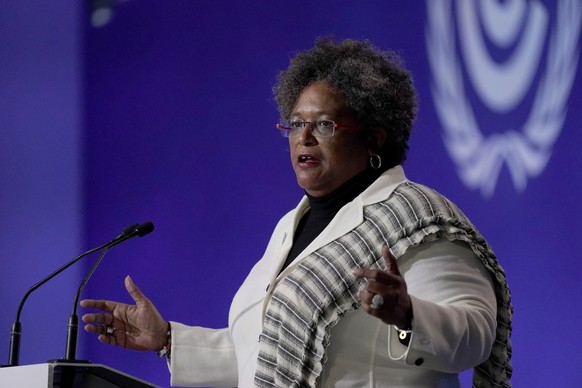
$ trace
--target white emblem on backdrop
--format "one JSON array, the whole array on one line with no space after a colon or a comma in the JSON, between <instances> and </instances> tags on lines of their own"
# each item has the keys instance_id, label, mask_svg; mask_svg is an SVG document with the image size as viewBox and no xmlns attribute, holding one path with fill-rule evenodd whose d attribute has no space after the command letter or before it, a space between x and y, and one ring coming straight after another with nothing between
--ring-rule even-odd
<instances>
[{"instance_id":1,"label":"white emblem on backdrop","mask_svg":"<svg viewBox=\"0 0 582 388\"><path fill-rule=\"evenodd\" d=\"M538 1L508 0L456 1L453 7L453 0L426 0L427 18L426 40L428 56L432 74L432 91L435 107L444 131L444 141L447 151L457 166L459 177L468 188L480 190L483 196L489 197L494 193L501 168L506 164L516 191L524 191L528 178L538 176L547 165L553 146L561 131L565 119L568 100L577 68L579 52L578 43L582 20L582 0L558 0L556 7L556 20L551 22L546 7ZM495 128L495 134L485 135L479 127L487 124L478 122L466 96L462 68L456 52L455 21L457 21L459 47L465 60L465 70L475 94L493 114L510 114L534 85L533 81L539 70L543 71L536 88L527 119L520 128ZM511 51L511 55L500 64L489 55L485 40L491 45ZM547 35L549 37L545 69L540 69Z\"/></svg>"}]
</instances>

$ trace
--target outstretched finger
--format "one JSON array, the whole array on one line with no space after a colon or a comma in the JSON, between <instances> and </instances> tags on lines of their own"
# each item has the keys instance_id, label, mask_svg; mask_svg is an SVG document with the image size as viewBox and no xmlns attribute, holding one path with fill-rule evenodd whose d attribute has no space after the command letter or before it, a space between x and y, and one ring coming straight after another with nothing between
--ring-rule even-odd
<instances>
[{"instance_id":1,"label":"outstretched finger","mask_svg":"<svg viewBox=\"0 0 582 388\"><path fill-rule=\"evenodd\" d=\"M386 263L386 267L388 271L389 272L395 275L400 276L401 276L396 260L395 256L392 253L387 245L384 245L382 249L382 253Z\"/></svg>"},{"instance_id":2,"label":"outstretched finger","mask_svg":"<svg viewBox=\"0 0 582 388\"><path fill-rule=\"evenodd\" d=\"M109 345L117 345L117 341L115 337L116 336L110 335L102 334L98 336L98 340L102 343Z\"/></svg>"},{"instance_id":3,"label":"outstretched finger","mask_svg":"<svg viewBox=\"0 0 582 388\"><path fill-rule=\"evenodd\" d=\"M110 334L112 334L107 332L107 329L113 327L112 325L98 324L97 324L93 322L91 323L85 324L83 328L86 332L103 335Z\"/></svg>"},{"instance_id":4,"label":"outstretched finger","mask_svg":"<svg viewBox=\"0 0 582 388\"><path fill-rule=\"evenodd\" d=\"M98 334L102 334L101 327L103 326L101 325L87 324L83 327L86 332Z\"/></svg>"},{"instance_id":5,"label":"outstretched finger","mask_svg":"<svg viewBox=\"0 0 582 388\"><path fill-rule=\"evenodd\" d=\"M98 340L103 343L106 344L115 345L116 341L116 339L111 335L107 335L105 332L105 326L101 325L88 324L84 326L84 330L89 333L99 334L98 335Z\"/></svg>"},{"instance_id":6,"label":"outstretched finger","mask_svg":"<svg viewBox=\"0 0 582 388\"><path fill-rule=\"evenodd\" d=\"M136 306L140 306L144 304L147 300L145 296L133 281L129 275L125 277L125 286L127 291L135 302Z\"/></svg>"},{"instance_id":7,"label":"outstretched finger","mask_svg":"<svg viewBox=\"0 0 582 388\"><path fill-rule=\"evenodd\" d=\"M111 301L107 300L98 300L87 299L80 301L80 306L84 308L90 308L100 310L107 312L113 312L113 311L118 303L116 302Z\"/></svg>"},{"instance_id":8,"label":"outstretched finger","mask_svg":"<svg viewBox=\"0 0 582 388\"><path fill-rule=\"evenodd\" d=\"M109 314L95 313L87 313L89 314L84 314L81 318L83 322L91 324L113 325L114 318L113 315Z\"/></svg>"}]
</instances>

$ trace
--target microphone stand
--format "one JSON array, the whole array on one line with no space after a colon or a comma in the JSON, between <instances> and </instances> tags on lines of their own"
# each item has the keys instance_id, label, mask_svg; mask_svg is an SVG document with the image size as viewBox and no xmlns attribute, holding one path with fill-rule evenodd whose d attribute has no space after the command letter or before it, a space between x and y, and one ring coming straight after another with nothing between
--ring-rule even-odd
<instances>
[{"instance_id":1,"label":"microphone stand","mask_svg":"<svg viewBox=\"0 0 582 388\"><path fill-rule=\"evenodd\" d=\"M31 293L62 272L77 262L84 257L90 254L102 249L111 243L107 243L83 253L53 272L27 290L20 303L17 310L16 318L12 326L10 337L9 358L8 364L5 366L19 366L19 361L20 345L21 341L22 327L20 320L21 313L25 302Z\"/></svg>"},{"instance_id":2,"label":"microphone stand","mask_svg":"<svg viewBox=\"0 0 582 388\"><path fill-rule=\"evenodd\" d=\"M12 326L10 337L9 360L7 366L19 366L20 342L21 344L22 326L20 320L21 313L25 302L30 294L56 276L86 256L107 247L109 248L118 244L136 235L143 235L153 231L153 224L146 223L141 225L135 224L125 228L121 235L107 243L83 253L59 268L28 289L21 301L18 307L15 320ZM144 225L147 231L142 231Z\"/></svg>"},{"instance_id":3,"label":"microphone stand","mask_svg":"<svg viewBox=\"0 0 582 388\"><path fill-rule=\"evenodd\" d=\"M93 264L89 271L81 283L77 291L73 305L71 316L69 317L67 335L65 359L60 360L56 360L57 362L80 363L89 363L89 360L76 360L76 354L78 331L78 325L79 321L77 313L77 309L81 292L84 288L109 249L119 244L136 236L140 236L141 237L149 233L153 230L153 225L150 221L141 225L135 224L125 228L121 235L110 243L106 245L98 258Z\"/></svg>"},{"instance_id":4,"label":"microphone stand","mask_svg":"<svg viewBox=\"0 0 582 388\"><path fill-rule=\"evenodd\" d=\"M77 361L76 358L76 353L78 333L78 327L79 321L77 313L77 307L81 292L86 284L105 255L111 247L107 245L103 250L97 260L95 261L90 270L81 283L77 291L73 306L73 309L70 317L69 317L67 334L65 358L58 361L69 362L78 362L89 363L89 360Z\"/></svg>"}]
</instances>

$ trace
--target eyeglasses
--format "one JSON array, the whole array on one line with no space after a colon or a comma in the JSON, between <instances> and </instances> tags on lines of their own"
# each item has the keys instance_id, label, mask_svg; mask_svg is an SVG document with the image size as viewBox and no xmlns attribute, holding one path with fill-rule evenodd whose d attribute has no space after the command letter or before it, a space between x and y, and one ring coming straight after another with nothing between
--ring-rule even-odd
<instances>
[{"instance_id":1,"label":"eyeglasses","mask_svg":"<svg viewBox=\"0 0 582 388\"><path fill-rule=\"evenodd\" d=\"M287 138L292 137L297 137L305 127L309 128L314 136L320 138L329 138L334 136L336 128L357 128L357 125L343 124L338 124L331 120L326 120L306 121L299 120L276 124L276 128L280 130L282 136Z\"/></svg>"}]
</instances>

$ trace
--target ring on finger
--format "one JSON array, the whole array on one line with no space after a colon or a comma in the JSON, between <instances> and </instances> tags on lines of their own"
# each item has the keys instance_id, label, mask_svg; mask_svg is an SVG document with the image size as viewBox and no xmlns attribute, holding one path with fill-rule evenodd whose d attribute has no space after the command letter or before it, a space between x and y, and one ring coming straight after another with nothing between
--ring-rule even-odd
<instances>
[{"instance_id":1,"label":"ring on finger","mask_svg":"<svg viewBox=\"0 0 582 388\"><path fill-rule=\"evenodd\" d=\"M114 333L114 329L113 326L109 326L110 325L106 326L106 327L105 331L107 335L110 335Z\"/></svg>"},{"instance_id":2,"label":"ring on finger","mask_svg":"<svg viewBox=\"0 0 582 388\"><path fill-rule=\"evenodd\" d=\"M370 306L373 309L377 310L381 308L384 303L384 300L382 296L378 294L375 294L372 299Z\"/></svg>"}]
</instances>

